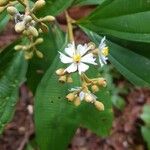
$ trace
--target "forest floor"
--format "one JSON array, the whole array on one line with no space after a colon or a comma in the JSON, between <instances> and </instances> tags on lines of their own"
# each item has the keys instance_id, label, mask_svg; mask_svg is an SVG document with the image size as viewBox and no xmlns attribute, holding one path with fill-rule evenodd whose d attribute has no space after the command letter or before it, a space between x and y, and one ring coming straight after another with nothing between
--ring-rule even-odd
<instances>
[{"instance_id":1,"label":"forest floor","mask_svg":"<svg viewBox=\"0 0 150 150\"><path fill-rule=\"evenodd\" d=\"M125 107L122 111L114 108L114 119L112 129L109 137L101 138L97 136L87 129L81 128L78 129L67 150L146 150L146 145L143 140L141 135L140 128L143 123L140 117L142 110L144 104L149 103L150 105L150 89L145 89L137 88L133 86L131 90L124 96L125 102L126 103ZM35 134L34 130L33 115L33 100L32 93L28 89L24 83L20 89L20 99L16 107L15 115L12 121L7 125L3 134L0 138L0 150L24 150L25 147L29 140L34 139ZM5 30L0 35L0 48L5 46L10 43L18 37L15 32L13 28L13 24L9 23ZM75 19L82 18L80 17L85 16L94 8L90 7L85 7L81 8L75 8L70 11L71 16ZM77 42L84 41L88 41L88 39L78 28L74 31ZM65 19L63 15L61 15L57 18L62 28L65 28ZM119 83L115 83L117 87ZM124 78L124 82L128 82L125 80Z\"/></svg>"}]
</instances>

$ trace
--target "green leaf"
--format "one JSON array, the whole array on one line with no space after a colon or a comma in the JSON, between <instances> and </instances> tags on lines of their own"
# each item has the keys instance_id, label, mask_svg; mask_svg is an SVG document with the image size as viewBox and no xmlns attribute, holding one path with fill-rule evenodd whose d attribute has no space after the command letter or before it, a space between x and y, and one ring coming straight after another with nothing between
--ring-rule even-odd
<instances>
[{"instance_id":1,"label":"green leaf","mask_svg":"<svg viewBox=\"0 0 150 150\"><path fill-rule=\"evenodd\" d=\"M73 4L74 5L82 6L83 5L100 5L101 3L105 1L106 0L75 0Z\"/></svg>"},{"instance_id":2,"label":"green leaf","mask_svg":"<svg viewBox=\"0 0 150 150\"><path fill-rule=\"evenodd\" d=\"M137 0L107 0L101 5L93 12L86 18L80 21L79 20L79 24L99 34L105 34L122 39L126 39L126 40L143 42L150 43L149 36L150 38L150 27L149 29L150 23L149 17L150 13L150 6L149 1L145 0L139 0L137 3Z\"/></svg>"},{"instance_id":3,"label":"green leaf","mask_svg":"<svg viewBox=\"0 0 150 150\"><path fill-rule=\"evenodd\" d=\"M13 44L9 46L1 53L0 54L0 132L1 134L6 124L12 119L14 112L16 103L17 103L19 96L18 98L20 84L25 80L25 76L27 69L27 63L24 59L23 53L21 52L16 52L13 50L14 44Z\"/></svg>"},{"instance_id":4,"label":"green leaf","mask_svg":"<svg viewBox=\"0 0 150 150\"><path fill-rule=\"evenodd\" d=\"M108 45L110 49L109 59L110 61L122 75L124 75L128 80L136 85L141 86L147 87L150 86L150 80L149 76L150 72L150 60L147 58L128 49L116 44L112 42L108 41ZM102 37L95 33L85 28L81 27L85 32L91 39L94 42L98 45L100 42L102 38Z\"/></svg>"},{"instance_id":5,"label":"green leaf","mask_svg":"<svg viewBox=\"0 0 150 150\"><path fill-rule=\"evenodd\" d=\"M143 113L141 114L141 118L146 124L146 126L150 127L150 114L149 116L150 112L150 105L145 105L143 109Z\"/></svg>"},{"instance_id":6,"label":"green leaf","mask_svg":"<svg viewBox=\"0 0 150 150\"><path fill-rule=\"evenodd\" d=\"M56 0L58 1L54 0L46 0L46 4L37 14L41 16L49 15L53 15L55 16L59 14L65 10L70 6L71 6L71 5L74 0Z\"/></svg>"},{"instance_id":7,"label":"green leaf","mask_svg":"<svg viewBox=\"0 0 150 150\"><path fill-rule=\"evenodd\" d=\"M147 144L148 148L148 150L150 150L150 139L149 141L150 137L150 128L143 126L141 129L142 134L144 139Z\"/></svg>"},{"instance_id":8,"label":"green leaf","mask_svg":"<svg viewBox=\"0 0 150 150\"><path fill-rule=\"evenodd\" d=\"M7 15L6 11L3 11L0 15L0 32L5 28L9 20L9 16Z\"/></svg>"},{"instance_id":9,"label":"green leaf","mask_svg":"<svg viewBox=\"0 0 150 150\"><path fill-rule=\"evenodd\" d=\"M76 107L72 104L67 101L65 97L68 93L68 89L71 87L67 84L62 84L58 82L58 78L55 73L56 70L61 67L65 67L61 63L58 56L56 56L55 60L44 76L39 85L36 92L35 103L35 120L37 140L41 150L58 150L56 149L66 150L69 143L75 132L77 128L81 125L90 129L97 134L102 136L107 135L111 126L112 118L112 112L110 111L111 105L109 94L108 94L106 89L102 89L100 93L96 96L100 97L105 106L105 112L99 112L93 105L89 104L82 104L78 107ZM79 79L75 78L75 85L78 86L78 80ZM90 76L95 75L95 73L91 71Z\"/></svg>"},{"instance_id":10,"label":"green leaf","mask_svg":"<svg viewBox=\"0 0 150 150\"><path fill-rule=\"evenodd\" d=\"M34 59L33 57L29 63L29 68L27 74L27 83L29 87L33 92L34 94L38 84L45 73L47 69L48 69L51 64L57 53L57 49L58 51L61 45L62 45L64 41L64 37L63 32L57 27L59 26L51 26L51 28L49 28L49 33L46 34L45 32L42 36L42 37L44 40L44 42L43 43L39 45L38 49L43 53L44 57L41 59L37 58L35 55Z\"/></svg>"}]
</instances>

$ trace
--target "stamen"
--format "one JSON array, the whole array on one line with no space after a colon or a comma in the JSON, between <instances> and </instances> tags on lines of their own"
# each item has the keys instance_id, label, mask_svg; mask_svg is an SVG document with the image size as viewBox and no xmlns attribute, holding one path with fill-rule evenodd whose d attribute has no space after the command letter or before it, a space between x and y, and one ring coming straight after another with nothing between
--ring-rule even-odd
<instances>
[{"instance_id":1,"label":"stamen","mask_svg":"<svg viewBox=\"0 0 150 150\"><path fill-rule=\"evenodd\" d=\"M108 56L109 52L109 51L108 47L104 47L102 50L102 54L105 56Z\"/></svg>"}]
</instances>

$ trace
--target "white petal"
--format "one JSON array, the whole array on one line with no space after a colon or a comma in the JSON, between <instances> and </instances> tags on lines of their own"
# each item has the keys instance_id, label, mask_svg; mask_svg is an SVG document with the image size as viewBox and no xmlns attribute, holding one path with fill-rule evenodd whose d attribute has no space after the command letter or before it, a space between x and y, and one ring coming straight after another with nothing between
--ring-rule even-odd
<instances>
[{"instance_id":1,"label":"white petal","mask_svg":"<svg viewBox=\"0 0 150 150\"><path fill-rule=\"evenodd\" d=\"M89 49L87 45L88 44L82 45L80 43L77 47L77 53L79 53L82 57Z\"/></svg>"},{"instance_id":2,"label":"white petal","mask_svg":"<svg viewBox=\"0 0 150 150\"><path fill-rule=\"evenodd\" d=\"M97 65L97 63L95 63L96 58L94 58L92 53L90 53L86 55L81 58L81 62L89 63L90 64Z\"/></svg>"},{"instance_id":3,"label":"white petal","mask_svg":"<svg viewBox=\"0 0 150 150\"><path fill-rule=\"evenodd\" d=\"M81 87L74 87L76 88L72 88L68 91L74 92L72 91L80 91L81 89Z\"/></svg>"},{"instance_id":4,"label":"white petal","mask_svg":"<svg viewBox=\"0 0 150 150\"><path fill-rule=\"evenodd\" d=\"M66 54L70 56L71 58L75 53L75 46L74 42L69 44L68 45L66 49L65 47L65 50Z\"/></svg>"},{"instance_id":5,"label":"white petal","mask_svg":"<svg viewBox=\"0 0 150 150\"><path fill-rule=\"evenodd\" d=\"M82 90L79 94L80 99L82 102L83 98L84 100L85 94Z\"/></svg>"},{"instance_id":6,"label":"white petal","mask_svg":"<svg viewBox=\"0 0 150 150\"><path fill-rule=\"evenodd\" d=\"M82 72L84 72L89 69L89 66L81 62L78 64L78 70L80 75Z\"/></svg>"},{"instance_id":7,"label":"white petal","mask_svg":"<svg viewBox=\"0 0 150 150\"><path fill-rule=\"evenodd\" d=\"M75 72L77 69L77 64L76 63L72 63L70 66L65 69L65 71L69 72L67 73Z\"/></svg>"},{"instance_id":8,"label":"white petal","mask_svg":"<svg viewBox=\"0 0 150 150\"><path fill-rule=\"evenodd\" d=\"M100 52L105 46L106 48L106 42L105 44L106 37L104 36L100 43L99 48Z\"/></svg>"},{"instance_id":9,"label":"white petal","mask_svg":"<svg viewBox=\"0 0 150 150\"><path fill-rule=\"evenodd\" d=\"M67 56L60 52L59 51L61 62L64 63L72 63L73 61L73 59Z\"/></svg>"},{"instance_id":10,"label":"white petal","mask_svg":"<svg viewBox=\"0 0 150 150\"><path fill-rule=\"evenodd\" d=\"M107 61L105 61L109 59L108 58L104 56L100 56L99 59L99 61L101 65L101 67L106 64L107 64Z\"/></svg>"}]
</instances>

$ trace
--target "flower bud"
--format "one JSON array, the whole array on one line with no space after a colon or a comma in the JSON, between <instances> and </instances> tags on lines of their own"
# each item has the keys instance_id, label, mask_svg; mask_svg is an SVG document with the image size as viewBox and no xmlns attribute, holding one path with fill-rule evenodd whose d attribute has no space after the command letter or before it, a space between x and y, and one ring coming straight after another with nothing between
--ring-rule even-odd
<instances>
[{"instance_id":1,"label":"flower bud","mask_svg":"<svg viewBox=\"0 0 150 150\"><path fill-rule=\"evenodd\" d=\"M21 45L16 45L14 48L16 51L20 50L24 47Z\"/></svg>"},{"instance_id":2,"label":"flower bud","mask_svg":"<svg viewBox=\"0 0 150 150\"><path fill-rule=\"evenodd\" d=\"M5 6L8 2L8 0L0 0L0 6Z\"/></svg>"},{"instance_id":3,"label":"flower bud","mask_svg":"<svg viewBox=\"0 0 150 150\"><path fill-rule=\"evenodd\" d=\"M72 83L73 81L70 75L68 78L67 76L67 83Z\"/></svg>"},{"instance_id":4,"label":"flower bud","mask_svg":"<svg viewBox=\"0 0 150 150\"><path fill-rule=\"evenodd\" d=\"M42 22L50 22L55 20L55 17L48 15L50 16L47 16L41 19Z\"/></svg>"},{"instance_id":5,"label":"flower bud","mask_svg":"<svg viewBox=\"0 0 150 150\"><path fill-rule=\"evenodd\" d=\"M25 31L25 25L23 21L22 22L18 22L15 26L15 30L17 33L21 33L24 29Z\"/></svg>"},{"instance_id":6,"label":"flower bud","mask_svg":"<svg viewBox=\"0 0 150 150\"><path fill-rule=\"evenodd\" d=\"M37 37L39 34L36 28L32 26L29 26L27 30L28 30L29 33L35 37Z\"/></svg>"},{"instance_id":7,"label":"flower bud","mask_svg":"<svg viewBox=\"0 0 150 150\"><path fill-rule=\"evenodd\" d=\"M35 2L32 12L33 10L35 13L35 11L40 9L46 4L45 0L39 0Z\"/></svg>"},{"instance_id":8,"label":"flower bud","mask_svg":"<svg viewBox=\"0 0 150 150\"><path fill-rule=\"evenodd\" d=\"M93 85L91 88L94 93L99 91L99 87L97 85Z\"/></svg>"},{"instance_id":9,"label":"flower bud","mask_svg":"<svg viewBox=\"0 0 150 150\"><path fill-rule=\"evenodd\" d=\"M11 6L7 8L7 12L12 16L13 16L18 13L18 10L13 6Z\"/></svg>"},{"instance_id":10,"label":"flower bud","mask_svg":"<svg viewBox=\"0 0 150 150\"><path fill-rule=\"evenodd\" d=\"M73 101L75 98L75 94L74 93L70 93L65 97L69 100L67 101Z\"/></svg>"},{"instance_id":11,"label":"flower bud","mask_svg":"<svg viewBox=\"0 0 150 150\"><path fill-rule=\"evenodd\" d=\"M43 38L39 38L35 41L36 45L39 44L40 44L44 41Z\"/></svg>"},{"instance_id":12,"label":"flower bud","mask_svg":"<svg viewBox=\"0 0 150 150\"><path fill-rule=\"evenodd\" d=\"M66 83L66 79L67 79L65 75L63 77L62 75L59 79L59 81L64 83L65 81Z\"/></svg>"},{"instance_id":13,"label":"flower bud","mask_svg":"<svg viewBox=\"0 0 150 150\"><path fill-rule=\"evenodd\" d=\"M32 58L33 56L33 52L25 52L25 56L24 54L26 60L28 60Z\"/></svg>"},{"instance_id":14,"label":"flower bud","mask_svg":"<svg viewBox=\"0 0 150 150\"><path fill-rule=\"evenodd\" d=\"M90 94L85 94L85 98L84 98L86 102L89 102L87 103L92 102L93 102L94 99L92 95Z\"/></svg>"},{"instance_id":15,"label":"flower bud","mask_svg":"<svg viewBox=\"0 0 150 150\"><path fill-rule=\"evenodd\" d=\"M28 15L24 17L24 20L25 24L26 24L32 21L32 17Z\"/></svg>"},{"instance_id":16,"label":"flower bud","mask_svg":"<svg viewBox=\"0 0 150 150\"><path fill-rule=\"evenodd\" d=\"M95 101L94 104L96 108L100 111L104 111L104 107L103 103L99 102L100 101Z\"/></svg>"},{"instance_id":17,"label":"flower bud","mask_svg":"<svg viewBox=\"0 0 150 150\"><path fill-rule=\"evenodd\" d=\"M0 7L0 13L2 13L4 11L5 7Z\"/></svg>"},{"instance_id":18,"label":"flower bud","mask_svg":"<svg viewBox=\"0 0 150 150\"><path fill-rule=\"evenodd\" d=\"M103 78L99 78L97 82L99 86L107 87L106 86L107 84L105 79Z\"/></svg>"},{"instance_id":19,"label":"flower bud","mask_svg":"<svg viewBox=\"0 0 150 150\"><path fill-rule=\"evenodd\" d=\"M64 68L59 68L61 69L56 70L56 74L60 76L64 75Z\"/></svg>"},{"instance_id":20,"label":"flower bud","mask_svg":"<svg viewBox=\"0 0 150 150\"><path fill-rule=\"evenodd\" d=\"M43 58L43 53L37 50L36 49L36 54L39 58Z\"/></svg>"},{"instance_id":21,"label":"flower bud","mask_svg":"<svg viewBox=\"0 0 150 150\"><path fill-rule=\"evenodd\" d=\"M81 101L79 97L77 97L74 101L74 105L77 106L79 106L81 103Z\"/></svg>"}]
</instances>

